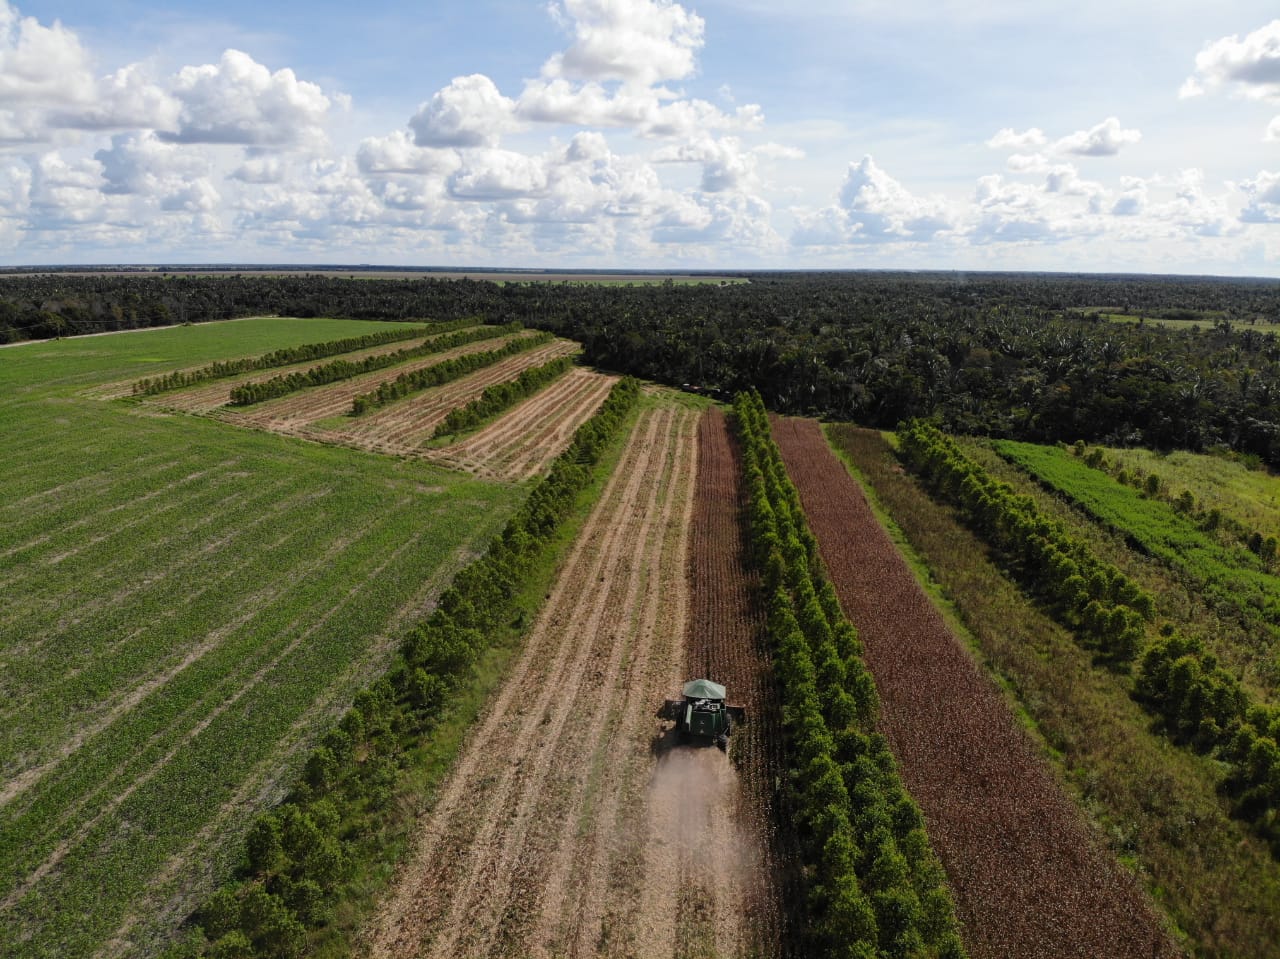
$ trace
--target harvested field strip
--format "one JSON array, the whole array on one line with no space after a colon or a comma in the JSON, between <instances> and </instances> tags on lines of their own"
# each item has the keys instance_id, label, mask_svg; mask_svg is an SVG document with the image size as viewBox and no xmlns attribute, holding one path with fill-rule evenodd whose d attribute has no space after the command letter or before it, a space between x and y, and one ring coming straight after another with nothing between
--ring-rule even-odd
<instances>
[{"instance_id":1,"label":"harvested field strip","mask_svg":"<svg viewBox=\"0 0 1280 959\"><path fill-rule=\"evenodd\" d=\"M372 932L372 954L499 955L672 954L676 940L671 887L661 887L658 915L645 912L648 851L676 863L682 853L669 837L648 832L654 762L650 751L660 724L652 718L655 706L683 673L678 645L688 610L684 565L696 458L694 413L668 406L645 411L614 474L563 569L507 681L475 731L423 827L419 842Z\"/></svg>"},{"instance_id":2,"label":"harvested field strip","mask_svg":"<svg viewBox=\"0 0 1280 959\"><path fill-rule=\"evenodd\" d=\"M748 721L734 728L730 751L742 785L732 801L733 817L741 834L752 837L750 847L761 855L759 867L748 871L757 881L744 887L744 913L752 919L746 954L762 957L798 954L792 935L798 925L784 904L800 902L795 838L782 823L779 777L786 768L780 704L764 631L764 615L757 598L758 577L748 571L748 541L740 518L743 508L738 445L721 410L711 408L702 418L699 428L699 466L688 568L692 609L685 639L686 659L692 672L724 684L733 700L745 705Z\"/></svg>"},{"instance_id":3,"label":"harvested field strip","mask_svg":"<svg viewBox=\"0 0 1280 959\"><path fill-rule=\"evenodd\" d=\"M443 465L473 473L508 480L527 480L541 471L569 444L575 430L593 414L608 394L616 378L576 367L564 377L461 442L428 452L428 458Z\"/></svg>"},{"instance_id":4,"label":"harvested field strip","mask_svg":"<svg viewBox=\"0 0 1280 959\"><path fill-rule=\"evenodd\" d=\"M776 420L773 431L811 523L840 600L859 631L882 701L880 728L890 742L905 782L925 814L930 836L947 869L970 954L975 957L1153 957L1178 955L1143 893L1093 835L1028 737L1016 724L998 691L982 676L921 589L843 465L833 456L815 421Z\"/></svg>"},{"instance_id":5,"label":"harvested field strip","mask_svg":"<svg viewBox=\"0 0 1280 959\"><path fill-rule=\"evenodd\" d=\"M373 413L351 418L340 429L312 431L315 436L390 453L417 451L450 411L471 401L491 385L512 379L524 370L560 356L568 356L578 351L578 346L570 341L561 340L509 357L450 383L424 391Z\"/></svg>"},{"instance_id":6,"label":"harvested field strip","mask_svg":"<svg viewBox=\"0 0 1280 959\"><path fill-rule=\"evenodd\" d=\"M316 420L343 415L349 411L354 396L373 390L381 383L393 381L401 374L425 368L456 357L494 350L514 339L536 334L523 333L494 339L483 340L407 363L323 386L303 390L241 410L228 409L217 411L225 421L272 431L308 436L307 426Z\"/></svg>"}]
</instances>

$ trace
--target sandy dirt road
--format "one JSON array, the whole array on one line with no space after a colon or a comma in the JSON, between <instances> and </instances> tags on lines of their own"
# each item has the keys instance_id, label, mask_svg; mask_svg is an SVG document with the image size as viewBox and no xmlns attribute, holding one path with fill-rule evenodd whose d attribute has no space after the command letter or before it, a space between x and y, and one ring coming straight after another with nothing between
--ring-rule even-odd
<instances>
[{"instance_id":1,"label":"sandy dirt road","mask_svg":"<svg viewBox=\"0 0 1280 959\"><path fill-rule=\"evenodd\" d=\"M643 411L619 463L573 549L509 676L478 723L434 806L422 819L418 839L367 935L368 952L379 957L746 955L752 944L745 895L758 856L732 809L739 796L738 774L726 756L715 749L674 748L655 710L687 678L683 643L690 616L688 562L698 460L698 412L664 401Z\"/></svg>"},{"instance_id":2,"label":"sandy dirt road","mask_svg":"<svg viewBox=\"0 0 1280 959\"><path fill-rule=\"evenodd\" d=\"M925 815L929 835L947 871L972 959L1159 959L1181 955L1163 931L1145 894L1094 836L1035 745L1016 722L997 689L981 673L935 609L869 507L860 487L830 450L816 421L774 418L773 431L842 604L859 632L882 700L880 728L890 742L904 780Z\"/></svg>"}]
</instances>

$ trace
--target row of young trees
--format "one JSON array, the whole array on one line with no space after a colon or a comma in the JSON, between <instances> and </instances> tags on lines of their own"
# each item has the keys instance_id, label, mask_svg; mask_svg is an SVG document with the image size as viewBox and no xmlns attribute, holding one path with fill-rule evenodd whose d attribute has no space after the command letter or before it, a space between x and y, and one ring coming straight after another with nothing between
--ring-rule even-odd
<instances>
[{"instance_id":1,"label":"row of young trees","mask_svg":"<svg viewBox=\"0 0 1280 959\"><path fill-rule=\"evenodd\" d=\"M1058 620L1114 661L1130 662L1143 645L1147 623L1155 618L1154 600L1118 569L1096 558L1086 544L1074 537L1062 523L1040 514L1030 496L1017 494L1010 485L994 478L980 465L969 459L952 439L924 420L915 420L900 427L898 434L902 458L933 490L959 509L967 524L1012 563L1016 576L1040 599Z\"/></svg>"},{"instance_id":2,"label":"row of young trees","mask_svg":"<svg viewBox=\"0 0 1280 959\"><path fill-rule=\"evenodd\" d=\"M1229 766L1223 786L1235 801L1238 814L1249 821L1268 839L1276 856L1280 853L1280 708L1253 702L1234 675L1222 668L1200 639L1167 632L1149 646L1141 660L1135 683L1135 696L1150 711L1159 717L1171 739L1201 751L1214 753Z\"/></svg>"},{"instance_id":3,"label":"row of young trees","mask_svg":"<svg viewBox=\"0 0 1280 959\"><path fill-rule=\"evenodd\" d=\"M427 367L402 373L393 380L381 383L374 391L354 396L350 415L358 416L385 406L414 393L449 382L490 365L504 358L542 346L554 340L553 334L543 332L513 339L497 349L458 356Z\"/></svg>"},{"instance_id":4,"label":"row of young trees","mask_svg":"<svg viewBox=\"0 0 1280 959\"><path fill-rule=\"evenodd\" d=\"M444 335L432 337L421 344L385 354L369 356L359 360L339 359L302 371L279 375L258 383L247 383L230 390L230 406L248 406L307 388L352 378L358 375L390 367L409 360L442 352L472 343L508 335L524 328L518 322L497 326L476 326L468 321L466 328Z\"/></svg>"},{"instance_id":5,"label":"row of young trees","mask_svg":"<svg viewBox=\"0 0 1280 959\"><path fill-rule=\"evenodd\" d=\"M1162 722L1165 732L1176 742L1217 755L1229 768L1222 785L1235 801L1238 814L1251 822L1280 856L1280 708L1254 702L1235 675L1222 668L1200 639L1175 634L1167 624L1148 645L1146 623L1154 619L1154 602L1117 569L1098 560L1059 523L1039 516L1030 497L1018 495L963 455L954 442L928 423L916 421L899 429L901 456L934 491L958 508L968 525L1014 564L1015 572L1063 624L1119 661L1137 660L1133 696Z\"/></svg>"},{"instance_id":6,"label":"row of young trees","mask_svg":"<svg viewBox=\"0 0 1280 959\"><path fill-rule=\"evenodd\" d=\"M357 695L351 708L308 757L302 776L283 803L256 819L248 834L241 873L198 909L186 938L167 952L167 959L268 956L292 959L306 954L315 932L330 922L333 907L354 875L358 858L374 859L383 852L380 833L393 813L389 807L405 761L450 707L451 694L470 677L477 658L514 617L517 594L589 482L607 445L618 435L639 397L638 382L628 377L617 383L597 413L576 431L571 443L482 556L457 575L429 617L410 631L387 675Z\"/></svg>"},{"instance_id":7,"label":"row of young trees","mask_svg":"<svg viewBox=\"0 0 1280 959\"><path fill-rule=\"evenodd\" d=\"M448 332L481 322L477 319L398 329L384 329L364 335L276 350L259 356L215 362L191 371L175 371L169 374L141 379L133 384L132 395L153 395L255 370L268 369L346 353L424 336Z\"/></svg>"},{"instance_id":8,"label":"row of young trees","mask_svg":"<svg viewBox=\"0 0 1280 959\"><path fill-rule=\"evenodd\" d=\"M807 527L798 496L772 440L763 403L757 393L743 394L735 400L735 421L741 441L752 555L762 572L768 615L768 632L781 691L790 765L791 798L802 843L806 886L805 954L843 959L961 957L965 955L942 869L928 841L920 811L903 786L885 739L873 730L879 704L874 682L861 657L861 645L821 567L815 539Z\"/></svg>"},{"instance_id":9,"label":"row of young trees","mask_svg":"<svg viewBox=\"0 0 1280 959\"><path fill-rule=\"evenodd\" d=\"M436 439L474 429L524 399L533 395L570 370L574 363L574 357L559 357L545 364L522 371L516 379L495 384L485 389L482 395L465 406L452 409L435 431L432 438Z\"/></svg>"}]
</instances>

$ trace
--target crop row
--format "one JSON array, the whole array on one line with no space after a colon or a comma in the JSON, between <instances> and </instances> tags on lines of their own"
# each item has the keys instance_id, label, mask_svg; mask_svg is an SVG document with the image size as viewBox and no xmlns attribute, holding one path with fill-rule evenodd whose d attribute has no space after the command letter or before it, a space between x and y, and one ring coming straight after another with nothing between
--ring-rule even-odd
<instances>
[{"instance_id":1,"label":"crop row","mask_svg":"<svg viewBox=\"0 0 1280 959\"><path fill-rule=\"evenodd\" d=\"M543 365L526 369L515 379L495 384L485 389L480 396L465 406L453 409L436 428L432 438L436 439L474 429L499 413L513 406L521 400L536 393L552 381L568 372L574 361L573 357L560 357Z\"/></svg>"},{"instance_id":2,"label":"crop row","mask_svg":"<svg viewBox=\"0 0 1280 959\"><path fill-rule=\"evenodd\" d=\"M617 435L639 395L638 383L630 378L620 381L596 414L575 433L573 441L481 557L457 575L429 618L411 630L386 676L357 694L352 707L309 756L301 779L281 806L258 817L247 836L243 874L214 895L199 911L191 935L170 950L169 956L301 956L308 950L308 932L328 923L333 905L353 872L360 845L377 841L402 765L448 707L450 694L468 675L497 630L510 622L518 589L589 481L606 445Z\"/></svg>"},{"instance_id":3,"label":"crop row","mask_svg":"<svg viewBox=\"0 0 1280 959\"><path fill-rule=\"evenodd\" d=\"M808 529L799 500L771 436L762 400L755 394L739 394L734 415L744 450L743 461L752 554L763 575L769 637L782 696L784 724L789 738L790 778L806 878L806 954L848 957L960 957L965 955L943 871L927 839L920 810L905 790L884 737L873 731L879 704L875 684L861 657L861 645L820 567L816 541Z\"/></svg>"},{"instance_id":4,"label":"crop row","mask_svg":"<svg viewBox=\"0 0 1280 959\"><path fill-rule=\"evenodd\" d=\"M285 374L257 383L249 383L233 388L230 393L230 406L247 406L289 394L307 387L317 386L352 378L358 375L396 365L407 360L442 352L467 344L510 334L523 328L518 322L500 326L482 326L471 329L463 329L448 335L434 337L421 344L391 353L369 356L357 361L339 359L307 370Z\"/></svg>"},{"instance_id":5,"label":"crop row","mask_svg":"<svg viewBox=\"0 0 1280 959\"><path fill-rule=\"evenodd\" d=\"M505 357L514 355L552 342L555 338L553 334L543 332L510 340L504 346L490 351L459 356L434 365L403 373L393 380L382 383L373 391L355 396L352 402L351 415L359 416L417 392L449 382L490 365Z\"/></svg>"},{"instance_id":6,"label":"crop row","mask_svg":"<svg viewBox=\"0 0 1280 959\"><path fill-rule=\"evenodd\" d=\"M276 350L259 356L225 361L218 361L191 371L177 371L161 376L146 378L133 383L132 395L152 395L171 390L185 388L204 382L257 370L268 369L345 353L423 336L428 333L442 333L472 325L479 321L469 319L433 325L429 328L415 327L390 329L364 335Z\"/></svg>"},{"instance_id":7,"label":"crop row","mask_svg":"<svg viewBox=\"0 0 1280 959\"><path fill-rule=\"evenodd\" d=\"M900 449L904 460L933 490L959 509L967 524L1011 562L1024 585L1039 596L1057 620L1117 661L1130 661L1143 645L1146 624L1154 618L1154 600L1118 569L1096 558L1086 544L1072 535L1063 524L1041 514L1029 496L1017 494L1010 485L994 478L980 465L967 458L954 441L927 422L916 420L899 429Z\"/></svg>"}]
</instances>

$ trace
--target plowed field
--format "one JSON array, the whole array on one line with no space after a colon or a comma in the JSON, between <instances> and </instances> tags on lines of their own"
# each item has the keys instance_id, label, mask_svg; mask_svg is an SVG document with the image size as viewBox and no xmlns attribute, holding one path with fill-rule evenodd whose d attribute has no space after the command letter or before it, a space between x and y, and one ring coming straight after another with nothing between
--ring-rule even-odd
<instances>
[{"instance_id":1,"label":"plowed field","mask_svg":"<svg viewBox=\"0 0 1280 959\"><path fill-rule=\"evenodd\" d=\"M576 429L591 416L605 399L617 378L577 367L560 379L484 428L458 443L428 452L428 458L443 465L482 476L516 481L528 479L540 472L567 447Z\"/></svg>"},{"instance_id":2,"label":"plowed field","mask_svg":"<svg viewBox=\"0 0 1280 959\"><path fill-rule=\"evenodd\" d=\"M997 690L978 670L928 599L867 504L860 488L830 451L815 421L774 419L774 432L843 605L859 631L882 699L881 730L888 737L908 788L924 810L930 836L948 872L971 957L982 959L1148 958L1178 956L1141 890L1094 837L1029 737L1018 727Z\"/></svg>"},{"instance_id":3,"label":"plowed field","mask_svg":"<svg viewBox=\"0 0 1280 959\"><path fill-rule=\"evenodd\" d=\"M686 574L698 457L696 412L662 403L643 412L612 477L566 562L511 674L480 721L431 811L423 817L417 842L367 938L373 956L617 956L734 955L749 951L754 934L743 912L759 866L754 844L731 811L738 797L737 772L724 755L713 749L672 748L654 711L687 678L683 642L690 615L689 581Z\"/></svg>"}]
</instances>

